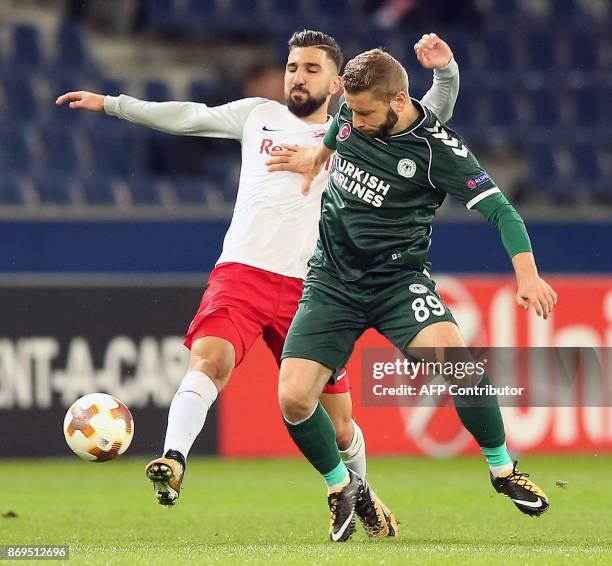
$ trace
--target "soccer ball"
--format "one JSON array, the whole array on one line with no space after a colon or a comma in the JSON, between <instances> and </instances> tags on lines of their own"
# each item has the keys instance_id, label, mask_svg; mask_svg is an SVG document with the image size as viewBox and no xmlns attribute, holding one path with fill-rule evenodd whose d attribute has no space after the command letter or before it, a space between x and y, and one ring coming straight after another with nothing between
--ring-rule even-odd
<instances>
[{"instance_id":1,"label":"soccer ball","mask_svg":"<svg viewBox=\"0 0 612 566\"><path fill-rule=\"evenodd\" d=\"M133 418L128 408L119 400L111 395L100 393L92 393L84 396L74 402L67 412L64 421L64 433L67 444L82 459L94 462L102 462L116 458L127 450L133 438L134 428Z\"/></svg>"}]
</instances>

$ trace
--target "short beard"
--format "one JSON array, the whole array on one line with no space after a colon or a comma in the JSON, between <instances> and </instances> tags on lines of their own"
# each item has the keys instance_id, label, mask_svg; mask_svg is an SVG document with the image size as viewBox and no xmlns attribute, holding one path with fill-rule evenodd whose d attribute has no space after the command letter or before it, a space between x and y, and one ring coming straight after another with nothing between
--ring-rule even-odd
<instances>
[{"instance_id":1,"label":"short beard","mask_svg":"<svg viewBox=\"0 0 612 566\"><path fill-rule=\"evenodd\" d=\"M325 103L327 96L318 97L308 96L304 102L300 103L295 102L291 97L291 93L286 98L286 104L290 112L298 118L304 118L311 115L320 108Z\"/></svg>"},{"instance_id":2,"label":"short beard","mask_svg":"<svg viewBox=\"0 0 612 566\"><path fill-rule=\"evenodd\" d=\"M389 136L391 131L395 126L399 118L398 114L389 106L385 122L378 128L377 132L372 135L372 137L385 137Z\"/></svg>"}]
</instances>

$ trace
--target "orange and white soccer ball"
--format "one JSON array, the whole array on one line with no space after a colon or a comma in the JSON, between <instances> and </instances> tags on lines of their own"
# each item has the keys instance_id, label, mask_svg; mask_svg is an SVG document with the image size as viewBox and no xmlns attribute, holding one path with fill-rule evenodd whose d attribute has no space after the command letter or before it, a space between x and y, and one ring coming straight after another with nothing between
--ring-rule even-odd
<instances>
[{"instance_id":1,"label":"orange and white soccer ball","mask_svg":"<svg viewBox=\"0 0 612 566\"><path fill-rule=\"evenodd\" d=\"M101 393L94 393L83 396L73 403L67 412L64 421L64 434L69 447L82 459L94 462L102 462L114 459L125 452L128 448L132 440L134 432L134 424L132 416L126 405L116 398L110 395Z\"/></svg>"}]
</instances>

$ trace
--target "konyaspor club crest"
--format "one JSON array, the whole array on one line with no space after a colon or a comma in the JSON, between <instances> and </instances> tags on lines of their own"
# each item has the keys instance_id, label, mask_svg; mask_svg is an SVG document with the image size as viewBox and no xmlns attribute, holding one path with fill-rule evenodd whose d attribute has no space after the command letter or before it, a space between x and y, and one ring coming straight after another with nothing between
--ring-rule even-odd
<instances>
[{"instance_id":1,"label":"konyaspor club crest","mask_svg":"<svg viewBox=\"0 0 612 566\"><path fill-rule=\"evenodd\" d=\"M416 172L416 164L413 160L408 158L404 158L399 161L397 167L397 173L406 178L412 178Z\"/></svg>"},{"instance_id":2,"label":"konyaspor club crest","mask_svg":"<svg viewBox=\"0 0 612 566\"><path fill-rule=\"evenodd\" d=\"M426 294L430 291L429 290L425 285L419 284L411 284L409 287L409 291L415 294Z\"/></svg>"}]
</instances>

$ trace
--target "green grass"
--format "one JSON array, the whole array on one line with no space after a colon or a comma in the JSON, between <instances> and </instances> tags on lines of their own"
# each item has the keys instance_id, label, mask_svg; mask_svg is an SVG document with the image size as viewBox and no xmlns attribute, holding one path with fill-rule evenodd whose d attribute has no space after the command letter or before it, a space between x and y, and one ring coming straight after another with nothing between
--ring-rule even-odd
<instances>
[{"instance_id":1,"label":"green grass","mask_svg":"<svg viewBox=\"0 0 612 566\"><path fill-rule=\"evenodd\" d=\"M369 540L360 529L346 545L327 542L328 517L323 484L312 469L302 460L253 461L191 459L179 505L169 510L157 505L143 473L143 461L129 458L102 464L90 464L78 460L0 461L3 493L0 511L14 510L18 518L0 518L0 544L69 544L72 564L264 564L514 564L612 564L612 457L524 457L524 467L548 493L552 509L541 519L525 518L510 501L492 491L483 462L477 458L442 461L419 459L370 459L370 481L401 521L401 537L396 540ZM556 479L569 482L565 489L555 488Z\"/></svg>"}]
</instances>

